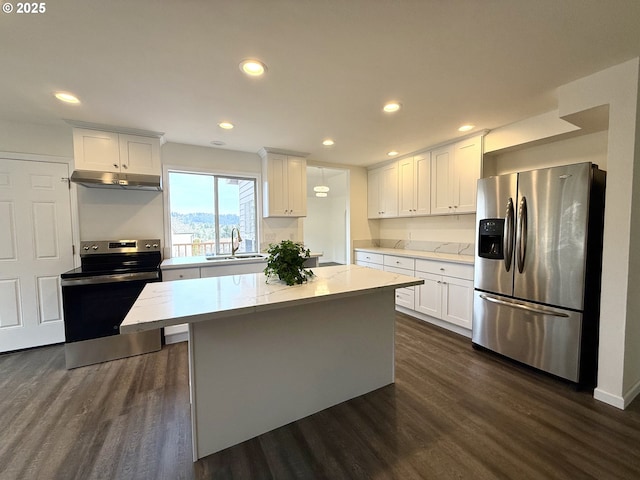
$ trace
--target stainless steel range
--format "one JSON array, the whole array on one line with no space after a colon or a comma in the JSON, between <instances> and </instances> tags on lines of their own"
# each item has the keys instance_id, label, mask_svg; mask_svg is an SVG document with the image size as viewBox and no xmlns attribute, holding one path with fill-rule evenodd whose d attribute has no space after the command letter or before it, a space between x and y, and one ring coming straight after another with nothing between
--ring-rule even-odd
<instances>
[{"instance_id":1,"label":"stainless steel range","mask_svg":"<svg viewBox=\"0 0 640 480\"><path fill-rule=\"evenodd\" d=\"M66 365L68 369L154 351L161 349L161 330L156 330L131 334L119 334L119 327L131 307L146 284L161 281L160 265L161 261L160 239L147 240L81 241L81 267L64 273L61 277L66 341L65 345Z\"/></svg>"}]
</instances>

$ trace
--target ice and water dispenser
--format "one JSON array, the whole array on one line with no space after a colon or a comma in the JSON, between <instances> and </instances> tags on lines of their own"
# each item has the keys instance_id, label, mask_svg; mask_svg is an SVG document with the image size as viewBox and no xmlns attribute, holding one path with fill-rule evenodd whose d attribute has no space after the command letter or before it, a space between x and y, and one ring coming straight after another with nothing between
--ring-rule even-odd
<instances>
[{"instance_id":1,"label":"ice and water dispenser","mask_svg":"<svg viewBox=\"0 0 640 480\"><path fill-rule=\"evenodd\" d=\"M503 259L504 257L503 249L504 229L505 219L495 218L497 219L484 219L479 221L478 255L483 258L496 259Z\"/></svg>"}]
</instances>

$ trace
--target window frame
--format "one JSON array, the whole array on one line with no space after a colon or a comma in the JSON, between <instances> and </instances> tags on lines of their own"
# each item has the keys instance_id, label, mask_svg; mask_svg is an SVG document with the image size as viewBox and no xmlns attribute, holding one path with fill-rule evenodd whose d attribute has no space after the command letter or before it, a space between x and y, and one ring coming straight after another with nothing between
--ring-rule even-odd
<instances>
[{"instance_id":1,"label":"window frame","mask_svg":"<svg viewBox=\"0 0 640 480\"><path fill-rule=\"evenodd\" d=\"M248 172L228 171L216 169L192 166L178 165L163 165L163 196L164 218L164 247L163 258L167 259L172 258L181 258L172 256L173 250L171 240L171 229L170 190L169 173L178 173L208 175L214 177L214 197L218 194L217 189L218 189L216 177L232 178L255 181L256 209L256 253L259 252L262 244L261 238L262 230L261 214L262 210L262 195L261 174L256 172ZM216 228L216 251L219 246L219 228ZM215 213L217 219L218 217L218 203L216 200L215 205Z\"/></svg>"}]
</instances>

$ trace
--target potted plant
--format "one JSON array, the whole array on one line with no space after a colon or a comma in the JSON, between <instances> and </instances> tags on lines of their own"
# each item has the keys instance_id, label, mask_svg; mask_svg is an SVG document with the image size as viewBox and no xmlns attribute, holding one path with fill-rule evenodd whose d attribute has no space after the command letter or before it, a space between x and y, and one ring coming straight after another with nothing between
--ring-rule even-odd
<instances>
[{"instance_id":1,"label":"potted plant","mask_svg":"<svg viewBox=\"0 0 640 480\"><path fill-rule=\"evenodd\" d=\"M303 267L304 262L310 257L310 250L305 248L303 244L289 240L284 240L277 244L270 244L267 252L269 255L267 261L267 265L264 271L268 281L270 277L276 276L288 285L301 284L307 281L307 279L315 275L312 271Z\"/></svg>"}]
</instances>

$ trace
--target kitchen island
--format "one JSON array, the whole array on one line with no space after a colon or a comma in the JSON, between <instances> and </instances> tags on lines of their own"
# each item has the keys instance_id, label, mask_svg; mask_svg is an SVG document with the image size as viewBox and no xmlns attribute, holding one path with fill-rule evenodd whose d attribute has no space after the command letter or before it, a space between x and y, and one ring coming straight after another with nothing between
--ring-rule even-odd
<instances>
[{"instance_id":1,"label":"kitchen island","mask_svg":"<svg viewBox=\"0 0 640 480\"><path fill-rule=\"evenodd\" d=\"M421 279L352 265L316 268L315 276L303 285L288 286L274 279L266 283L262 273L196 279L147 284L120 327L122 333L134 332L189 322L189 363L193 449L194 461L198 459L324 409L394 382L394 289L424 283Z\"/></svg>"}]
</instances>

